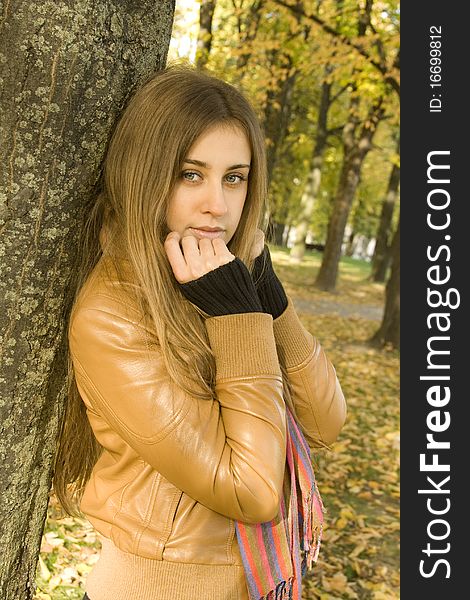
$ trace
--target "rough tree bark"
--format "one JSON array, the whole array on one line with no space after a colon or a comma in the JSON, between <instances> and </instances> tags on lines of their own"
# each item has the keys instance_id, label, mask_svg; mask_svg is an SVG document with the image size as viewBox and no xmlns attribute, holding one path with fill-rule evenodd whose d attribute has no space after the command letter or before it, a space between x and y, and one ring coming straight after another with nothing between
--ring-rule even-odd
<instances>
[{"instance_id":1,"label":"rough tree bark","mask_svg":"<svg viewBox=\"0 0 470 600\"><path fill-rule=\"evenodd\" d=\"M352 203L359 181L360 174L364 160L372 146L372 140L378 125L384 114L381 102L380 101L373 105L357 139L355 133L359 124L353 107L351 115L343 130L343 136L344 156L337 190L334 202L333 210L329 223L326 243L321 266L315 284L320 289L331 292L335 289L344 233Z\"/></svg>"},{"instance_id":2,"label":"rough tree bark","mask_svg":"<svg viewBox=\"0 0 470 600\"><path fill-rule=\"evenodd\" d=\"M36 564L47 507L54 451L65 395L65 377L66 319L73 290L69 289L84 212L88 210L111 126L131 88L151 73L165 65L174 11L174 0L111 1L9 0L0 7L0 101L2 108L0 128L0 364L0 454L3 468L0 477L0 556L0 597L4 600L29 600L33 596Z\"/></svg>"},{"instance_id":3,"label":"rough tree bark","mask_svg":"<svg viewBox=\"0 0 470 600\"><path fill-rule=\"evenodd\" d=\"M211 49L212 43L212 24L216 2L215 0L201 0L198 37L197 41L196 58L196 64L198 68L203 68L207 63Z\"/></svg>"},{"instance_id":4,"label":"rough tree bark","mask_svg":"<svg viewBox=\"0 0 470 600\"><path fill-rule=\"evenodd\" d=\"M377 282L381 282L385 281L387 269L391 259L391 245L389 242L391 235L391 230L394 208L398 198L398 191L400 179L400 168L397 164L393 164L387 188L387 192L382 205L376 244L372 261L372 270L371 279Z\"/></svg>"},{"instance_id":5,"label":"rough tree bark","mask_svg":"<svg viewBox=\"0 0 470 600\"><path fill-rule=\"evenodd\" d=\"M392 266L390 276L386 286L386 294L384 314L381 325L370 341L371 344L378 347L382 347L389 342L395 349L400 349L400 223L399 221L392 243Z\"/></svg>"}]
</instances>

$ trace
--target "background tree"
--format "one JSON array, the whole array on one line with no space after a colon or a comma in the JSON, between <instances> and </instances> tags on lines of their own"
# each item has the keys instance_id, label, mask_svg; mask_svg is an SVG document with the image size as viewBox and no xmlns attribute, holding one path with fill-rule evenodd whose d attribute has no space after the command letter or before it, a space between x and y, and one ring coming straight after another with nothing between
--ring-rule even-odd
<instances>
[{"instance_id":1,"label":"background tree","mask_svg":"<svg viewBox=\"0 0 470 600\"><path fill-rule=\"evenodd\" d=\"M291 253L299 257L304 248L306 235L315 227L313 214L323 199L332 195L322 184L322 153L325 148L325 110L321 103L321 85L329 86L331 93L329 105L337 104L327 136L337 135L343 131L343 152L338 163L334 210L328 210L331 220L325 262L317 286L334 290L346 224L352 215L370 215L375 223L375 199L361 195L361 211L354 210L354 203L364 161L369 152L374 150L373 140L380 120L387 114L388 119L396 110L396 93L399 89L398 74L397 32L395 14L397 8L393 2L382 3L365 0L362 8L349 0L326 0L320 3L304 2L290 4L274 1L238 3L251 8L249 22L257 25L247 47L243 47L244 71L243 81L252 97L257 99L266 134L271 190L271 238L277 244L286 242L286 230L294 223L300 228L296 233L297 246ZM292 159L294 155L301 156L305 151L292 152L290 145L295 136L299 141L305 132L305 121L300 125L295 116L304 83L308 82L310 95L304 95L305 109L311 120L308 130L314 141L308 140L312 153L307 172L304 164L296 164ZM229 75L233 64L229 36L225 34L224 43L219 45L226 50L219 58L214 57ZM291 183L300 179L305 192L299 196ZM379 17L388 10L390 23L383 27ZM229 4L225 3L224 24L229 24ZM289 181L280 182L287 175L286 163L291 165L289 194ZM236 12L239 31L241 26L240 12ZM328 66L332 69L328 77L323 74ZM240 49L231 47L236 56ZM349 125L345 131L343 124L347 121Z\"/></svg>"},{"instance_id":2,"label":"background tree","mask_svg":"<svg viewBox=\"0 0 470 600\"><path fill-rule=\"evenodd\" d=\"M361 119L360 112L360 101L359 88L363 70L356 64L351 73L353 92L350 103L348 120L344 127L342 136L344 153L342 166L332 214L328 228L328 233L322 263L315 282L315 286L326 291L331 291L335 289L345 230L352 204L359 182L360 173L365 159L368 153L372 148L372 141L378 126L385 113L383 102L383 93L379 92L368 110L365 119ZM360 10L357 16L357 37L362 40L366 35L371 19L373 0L366 0L364 9ZM340 26L343 30L347 30L349 24L341 21Z\"/></svg>"},{"instance_id":3,"label":"background tree","mask_svg":"<svg viewBox=\"0 0 470 600\"><path fill-rule=\"evenodd\" d=\"M325 78L321 87L321 98L318 112L316 132L316 139L314 147L310 170L300 203L300 211L296 226L295 235L295 242L291 251L291 258L296 261L301 261L304 255L306 238L308 233L313 216L313 212L320 190L324 155L328 142L328 137L332 132L328 130L328 116L329 110L332 104L344 90L344 87L333 99L331 94L332 82L329 76L333 70L330 64L327 64L325 68Z\"/></svg>"},{"instance_id":4,"label":"background tree","mask_svg":"<svg viewBox=\"0 0 470 600\"><path fill-rule=\"evenodd\" d=\"M375 243L383 205L383 200L387 193L387 189L390 173L390 163L395 157L394 125L388 120L382 122L374 138L373 148L368 155L361 170L360 182L348 221L348 231L353 230L354 234L353 247L354 253L359 244L366 239L368 244L371 240ZM393 219L392 231L396 225L396 218ZM371 257L371 249L369 248L367 256Z\"/></svg>"},{"instance_id":5,"label":"background tree","mask_svg":"<svg viewBox=\"0 0 470 600\"><path fill-rule=\"evenodd\" d=\"M350 171L348 176L345 172L340 177L340 186L336 194L335 208L332 212L324 264L317 280L318 287L334 290L336 280L335 265L340 258L344 231L353 204L355 189L359 183L362 163L372 146L363 154L359 137L351 136L351 129L358 129L362 122L358 117L360 103L364 105L377 105L377 98L382 96L387 104L393 105L387 109L393 113L397 110L393 100L387 97L393 92L396 98L399 91L399 55L397 43L398 21L398 8L394 2L376 2L365 0L362 8L347 0L326 1L318 3L287 3L280 0L273 0L274 4L283 7L294 15L316 25L315 34L320 30L325 38L314 51L312 57L314 61L321 62L325 54L335 66L336 82L341 83L348 80L350 91L350 109L348 137L344 139L344 156L342 168ZM313 182L319 179L320 171L315 178L311 175L308 179L302 202L297 243L292 256L300 256L303 250L301 240L310 228L308 223L314 204L311 195ZM344 196L350 194L349 202L340 202L338 197ZM387 26L381 22L382 15L387 15ZM322 136L320 128L316 135L321 143ZM355 182L347 190L346 181ZM351 153L356 153L356 158L351 160ZM362 121L367 124L368 116Z\"/></svg>"},{"instance_id":6,"label":"background tree","mask_svg":"<svg viewBox=\"0 0 470 600\"><path fill-rule=\"evenodd\" d=\"M235 12L237 24L237 41L236 64L237 70L242 76L246 73L245 68L253 54L253 43L257 36L264 8L266 4L266 0L255 0L247 5L246 0L239 0L237 5L236 0L232 0Z\"/></svg>"},{"instance_id":7,"label":"background tree","mask_svg":"<svg viewBox=\"0 0 470 600\"><path fill-rule=\"evenodd\" d=\"M0 135L0 244L0 299L1 370L0 379L2 418L0 448L3 466L0 482L1 563L0 570L0 595L3 600L27 600L32 598L36 564L47 505L55 443L63 411L66 367L63 358L67 340L64 328L73 290L73 271L83 216L89 209L110 129L130 90L152 72L164 66L170 39L174 5L173 0L110 3L105 1L83 2L12 0L2 5L0 27L1 100L2 112Z\"/></svg>"},{"instance_id":8,"label":"background tree","mask_svg":"<svg viewBox=\"0 0 470 600\"><path fill-rule=\"evenodd\" d=\"M293 91L299 72L292 64L291 56L284 55L281 59L280 77L268 91L264 110L263 127L265 132L267 145L267 167L269 180L271 180L276 163L278 159L280 148L287 134L291 116L292 100ZM275 73L272 78L276 78ZM279 73L279 68L276 69Z\"/></svg>"},{"instance_id":9,"label":"background tree","mask_svg":"<svg viewBox=\"0 0 470 600\"><path fill-rule=\"evenodd\" d=\"M373 281L380 282L385 282L386 274L391 258L391 248L392 244L390 242L394 209L398 199L398 192L400 180L400 167L398 163L399 157L399 140L398 140L396 153L392 160L392 169L388 181L387 191L383 201L378 229L376 236L376 244L372 261L372 270L371 277Z\"/></svg>"},{"instance_id":10,"label":"background tree","mask_svg":"<svg viewBox=\"0 0 470 600\"><path fill-rule=\"evenodd\" d=\"M370 340L371 344L375 346L381 347L389 343L395 348L400 349L400 224L399 222L392 243L392 259L391 274L386 286L385 308L382 321L379 328Z\"/></svg>"},{"instance_id":11,"label":"background tree","mask_svg":"<svg viewBox=\"0 0 470 600\"><path fill-rule=\"evenodd\" d=\"M381 75L384 83L390 86L399 97L400 87L399 75L400 63L399 40L396 35L398 31L400 10L398 1L392 0L385 3L381 2L376 2L375 12L379 11L380 16L386 14L389 19L389 26L379 31L374 23L380 20L374 14L374 0L366 0L359 21L359 27L364 30L364 35L368 28L373 35L367 40L360 34L356 37L350 35L351 32L337 27L338 19L338 14L348 13L355 14L359 5L353 0L335 0L332 4L324 1L313 2L314 10L306 10L303 1L291 5L283 0L273 0L274 3L287 9L297 16L300 16L316 24L326 33L339 41L346 47L354 50L357 54L365 59L369 65ZM328 18L332 19L333 25L328 23ZM387 53L386 46L392 51ZM395 33L390 34L390 30Z\"/></svg>"},{"instance_id":12,"label":"background tree","mask_svg":"<svg viewBox=\"0 0 470 600\"><path fill-rule=\"evenodd\" d=\"M216 3L215 0L201 0L200 9L199 27L197 43L196 58L196 66L200 68L204 67L207 62L211 50L212 42L212 25L215 7Z\"/></svg>"},{"instance_id":13,"label":"background tree","mask_svg":"<svg viewBox=\"0 0 470 600\"><path fill-rule=\"evenodd\" d=\"M328 228L328 233L322 263L315 283L316 287L330 292L335 289L346 224L358 184L361 170L365 157L372 147L372 140L378 125L384 114L381 99L369 111L368 117L360 129L359 135L356 134L359 123L356 113L357 104L353 102L350 118L343 131L344 155L340 177L332 214Z\"/></svg>"}]
</instances>

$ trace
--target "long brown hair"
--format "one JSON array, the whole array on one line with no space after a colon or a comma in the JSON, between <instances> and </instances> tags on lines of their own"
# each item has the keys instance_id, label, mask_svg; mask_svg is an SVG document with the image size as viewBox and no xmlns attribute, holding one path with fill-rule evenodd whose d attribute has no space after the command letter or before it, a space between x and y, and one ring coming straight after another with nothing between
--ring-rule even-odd
<instances>
[{"instance_id":1,"label":"long brown hair","mask_svg":"<svg viewBox=\"0 0 470 600\"><path fill-rule=\"evenodd\" d=\"M181 294L165 253L163 243L168 232L166 218L169 200L190 149L201 134L215 125L225 124L238 127L246 134L251 150L251 163L246 200L238 227L229 244L230 251L252 268L251 250L257 228L265 229L265 206L267 182L264 138L255 112L241 92L231 85L206 73L185 65L175 65L155 74L133 94L118 121L110 141L103 166L102 188L85 224L82 263L79 269L76 299L82 286L104 252L114 258L116 269L119 273L119 256L124 256L129 262L138 282L135 300L143 313L151 318L155 332L155 341L159 346L169 375L177 385L197 398L208 399L214 396L215 363L201 314ZM66 411L57 454L54 477L54 490L65 510L71 514L76 513L83 490L101 450L90 427L75 381L72 363L69 356L69 390Z\"/></svg>"}]
</instances>

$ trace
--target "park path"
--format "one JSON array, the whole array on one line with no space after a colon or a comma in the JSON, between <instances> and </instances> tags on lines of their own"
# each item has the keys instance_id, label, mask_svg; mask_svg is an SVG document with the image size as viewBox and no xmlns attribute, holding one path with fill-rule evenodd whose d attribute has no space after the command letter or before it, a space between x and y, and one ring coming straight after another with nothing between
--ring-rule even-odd
<instances>
[{"instance_id":1,"label":"park path","mask_svg":"<svg viewBox=\"0 0 470 600\"><path fill-rule=\"evenodd\" d=\"M336 314L343 318L357 317L380 322L383 314L383 307L379 307L375 305L345 303L328 300L316 299L309 301L299 298L294 295L293 300L296 309L302 312L313 315L318 314Z\"/></svg>"}]
</instances>

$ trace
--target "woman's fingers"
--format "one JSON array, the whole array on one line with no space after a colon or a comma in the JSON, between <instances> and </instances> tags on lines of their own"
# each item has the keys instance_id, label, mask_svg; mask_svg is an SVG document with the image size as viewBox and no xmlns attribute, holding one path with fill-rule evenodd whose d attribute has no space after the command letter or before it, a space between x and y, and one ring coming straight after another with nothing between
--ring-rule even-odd
<instances>
[{"instance_id":1,"label":"woman's fingers","mask_svg":"<svg viewBox=\"0 0 470 600\"><path fill-rule=\"evenodd\" d=\"M189 280L187 278L189 274L189 270L180 245L180 241L181 237L179 233L173 231L168 234L164 243L164 248L168 258L171 267L178 282L182 283Z\"/></svg>"},{"instance_id":2,"label":"woman's fingers","mask_svg":"<svg viewBox=\"0 0 470 600\"><path fill-rule=\"evenodd\" d=\"M223 239L217 238L212 241L212 245L216 256L218 260L217 267L230 262L235 259L235 256L230 252L225 243Z\"/></svg>"},{"instance_id":3,"label":"woman's fingers","mask_svg":"<svg viewBox=\"0 0 470 600\"><path fill-rule=\"evenodd\" d=\"M196 262L200 256L200 252L198 244L198 240L193 236L185 235L187 236L182 237L180 241L184 256L188 264Z\"/></svg>"},{"instance_id":4,"label":"woman's fingers","mask_svg":"<svg viewBox=\"0 0 470 600\"><path fill-rule=\"evenodd\" d=\"M199 240L199 242L196 238L192 238L197 241L196 242L198 241L199 245L199 249L200 255L204 257L209 259L209 260L214 257L215 251L214 246L213 248L212 240L205 238Z\"/></svg>"},{"instance_id":5,"label":"woman's fingers","mask_svg":"<svg viewBox=\"0 0 470 600\"><path fill-rule=\"evenodd\" d=\"M193 236L184 236L183 238L176 232L171 232L166 239L164 245L169 261L176 279L180 283L185 283L199 278L211 271L231 261L235 258L230 252L222 239L218 238L211 240L207 238L198 239Z\"/></svg>"}]
</instances>

